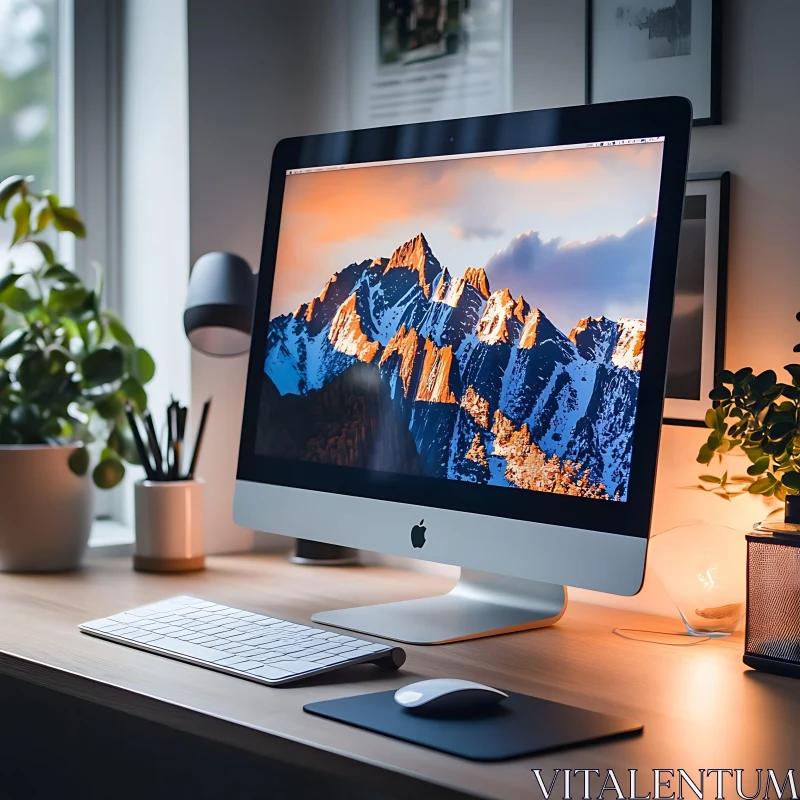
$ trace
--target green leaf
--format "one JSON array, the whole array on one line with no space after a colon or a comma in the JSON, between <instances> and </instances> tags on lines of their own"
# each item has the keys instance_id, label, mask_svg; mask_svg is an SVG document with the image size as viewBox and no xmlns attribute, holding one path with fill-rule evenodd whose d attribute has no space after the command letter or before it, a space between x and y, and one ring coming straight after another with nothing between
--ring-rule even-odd
<instances>
[{"instance_id":1,"label":"green leaf","mask_svg":"<svg viewBox=\"0 0 800 800\"><path fill-rule=\"evenodd\" d=\"M26 236L30 229L30 223L31 203L23 197L14 207L12 211L12 216L15 222L15 228L11 243L12 247L23 238Z\"/></svg>"},{"instance_id":2,"label":"green leaf","mask_svg":"<svg viewBox=\"0 0 800 800\"><path fill-rule=\"evenodd\" d=\"M140 414L147 408L147 395L145 390L139 381L134 378L129 376L122 384L119 391L129 400L134 407L135 411Z\"/></svg>"},{"instance_id":3,"label":"green leaf","mask_svg":"<svg viewBox=\"0 0 800 800\"><path fill-rule=\"evenodd\" d=\"M23 389L30 392L36 389L38 385L48 374L48 367L47 358L42 350L36 350L25 355L18 366L16 375L18 381Z\"/></svg>"},{"instance_id":4,"label":"green leaf","mask_svg":"<svg viewBox=\"0 0 800 800\"><path fill-rule=\"evenodd\" d=\"M72 271L62 264L54 264L45 271L43 276L46 280L57 281L61 283L70 284L80 283L80 278Z\"/></svg>"},{"instance_id":5,"label":"green leaf","mask_svg":"<svg viewBox=\"0 0 800 800\"><path fill-rule=\"evenodd\" d=\"M44 196L51 209L57 208L59 204L59 199L58 195L51 191L47 190L44 192Z\"/></svg>"},{"instance_id":6,"label":"green leaf","mask_svg":"<svg viewBox=\"0 0 800 800\"><path fill-rule=\"evenodd\" d=\"M17 175L6 178L0 185L0 219L6 220L5 212L8 204L12 197L22 188L26 181L25 177Z\"/></svg>"},{"instance_id":7,"label":"green leaf","mask_svg":"<svg viewBox=\"0 0 800 800\"><path fill-rule=\"evenodd\" d=\"M761 444L761 448L765 454L772 456L778 456L783 451L784 447L783 442L774 442L766 438Z\"/></svg>"},{"instance_id":8,"label":"green leaf","mask_svg":"<svg viewBox=\"0 0 800 800\"><path fill-rule=\"evenodd\" d=\"M39 211L37 215L37 220L35 233L42 233L53 219L53 213L51 207L48 205L44 205Z\"/></svg>"},{"instance_id":9,"label":"green leaf","mask_svg":"<svg viewBox=\"0 0 800 800\"><path fill-rule=\"evenodd\" d=\"M795 385L795 386L800 385L800 364L787 364L784 368L791 376Z\"/></svg>"},{"instance_id":10,"label":"green leaf","mask_svg":"<svg viewBox=\"0 0 800 800\"><path fill-rule=\"evenodd\" d=\"M108 445L118 452L126 462L136 465L142 464L129 426L126 421L122 427L115 426L109 436Z\"/></svg>"},{"instance_id":11,"label":"green leaf","mask_svg":"<svg viewBox=\"0 0 800 800\"><path fill-rule=\"evenodd\" d=\"M697 462L703 464L708 464L712 459L714 455L714 451L705 444L703 444L700 448L697 458Z\"/></svg>"},{"instance_id":12,"label":"green leaf","mask_svg":"<svg viewBox=\"0 0 800 800\"><path fill-rule=\"evenodd\" d=\"M781 479L782 484L789 489L796 491L800 491L800 472L792 471L784 474Z\"/></svg>"},{"instance_id":13,"label":"green leaf","mask_svg":"<svg viewBox=\"0 0 800 800\"><path fill-rule=\"evenodd\" d=\"M779 421L769 426L767 433L769 440L776 442L781 440L791 433L797 430L797 424L793 421Z\"/></svg>"},{"instance_id":14,"label":"green leaf","mask_svg":"<svg viewBox=\"0 0 800 800\"><path fill-rule=\"evenodd\" d=\"M54 205L51 202L50 206L53 214L53 223L55 228L60 231L67 231L72 233L79 238L85 238L86 234L85 226L76 209L69 207Z\"/></svg>"},{"instance_id":15,"label":"green leaf","mask_svg":"<svg viewBox=\"0 0 800 800\"><path fill-rule=\"evenodd\" d=\"M135 345L133 338L127 330L118 315L111 311L106 310L102 315L106 322L112 337L122 345L126 347L134 347Z\"/></svg>"},{"instance_id":16,"label":"green leaf","mask_svg":"<svg viewBox=\"0 0 800 800\"><path fill-rule=\"evenodd\" d=\"M90 457L87 447L80 446L73 451L69 457L68 462L69 466L73 473L79 476L83 476L87 473L90 461Z\"/></svg>"},{"instance_id":17,"label":"green leaf","mask_svg":"<svg viewBox=\"0 0 800 800\"><path fill-rule=\"evenodd\" d=\"M748 492L752 494L765 494L774 488L777 482L774 476L770 474L756 481L748 487Z\"/></svg>"},{"instance_id":18,"label":"green leaf","mask_svg":"<svg viewBox=\"0 0 800 800\"><path fill-rule=\"evenodd\" d=\"M30 332L26 329L18 329L13 331L0 341L0 359L7 359L21 351L30 336Z\"/></svg>"},{"instance_id":19,"label":"green leaf","mask_svg":"<svg viewBox=\"0 0 800 800\"><path fill-rule=\"evenodd\" d=\"M121 461L113 457L103 459L98 463L93 472L93 478L95 485L102 489L108 489L112 488L120 483L124 477L125 473L125 468Z\"/></svg>"},{"instance_id":20,"label":"green leaf","mask_svg":"<svg viewBox=\"0 0 800 800\"><path fill-rule=\"evenodd\" d=\"M729 370L723 370L717 374L715 380L720 384L733 384L734 380L734 373Z\"/></svg>"},{"instance_id":21,"label":"green leaf","mask_svg":"<svg viewBox=\"0 0 800 800\"><path fill-rule=\"evenodd\" d=\"M43 240L35 239L30 239L28 243L35 245L40 251L47 264L54 264L56 260L55 254L51 246Z\"/></svg>"},{"instance_id":22,"label":"green leaf","mask_svg":"<svg viewBox=\"0 0 800 800\"><path fill-rule=\"evenodd\" d=\"M765 370L754 378L754 387L758 392L763 392L776 384L777 376L774 370Z\"/></svg>"},{"instance_id":23,"label":"green leaf","mask_svg":"<svg viewBox=\"0 0 800 800\"><path fill-rule=\"evenodd\" d=\"M28 312L37 306L37 300L30 295L26 290L18 286L14 285L7 288L3 293L2 300L7 306L13 310L23 314Z\"/></svg>"},{"instance_id":24,"label":"green leaf","mask_svg":"<svg viewBox=\"0 0 800 800\"><path fill-rule=\"evenodd\" d=\"M747 470L747 475L754 476L762 474L769 468L770 461L769 457L761 457L750 466Z\"/></svg>"},{"instance_id":25,"label":"green leaf","mask_svg":"<svg viewBox=\"0 0 800 800\"><path fill-rule=\"evenodd\" d=\"M747 378L753 374L753 369L749 367L745 367L735 372L733 379L734 384L740 384Z\"/></svg>"},{"instance_id":26,"label":"green leaf","mask_svg":"<svg viewBox=\"0 0 800 800\"><path fill-rule=\"evenodd\" d=\"M88 354L81 364L81 371L84 381L89 385L99 385L112 382L122 377L124 373L124 353L119 346L115 345L109 348L99 349Z\"/></svg>"},{"instance_id":27,"label":"green leaf","mask_svg":"<svg viewBox=\"0 0 800 800\"><path fill-rule=\"evenodd\" d=\"M68 313L73 312L81 308L86 300L87 292L85 288L78 284L70 284L63 287L56 286L51 290L48 298L47 307L50 312L56 316L61 316Z\"/></svg>"},{"instance_id":28,"label":"green leaf","mask_svg":"<svg viewBox=\"0 0 800 800\"><path fill-rule=\"evenodd\" d=\"M708 483L719 484L722 482L720 478L716 476L708 474L709 475L700 475L699 478L700 480Z\"/></svg>"},{"instance_id":29,"label":"green leaf","mask_svg":"<svg viewBox=\"0 0 800 800\"><path fill-rule=\"evenodd\" d=\"M0 277L0 295L11 286L15 284L18 279L22 277L22 273L10 272ZM3 302L2 297L0 297L0 302Z\"/></svg>"},{"instance_id":30,"label":"green leaf","mask_svg":"<svg viewBox=\"0 0 800 800\"><path fill-rule=\"evenodd\" d=\"M82 341L79 325L74 320L68 317L63 317L58 321L58 325L64 329L64 334L68 343L71 343L70 340Z\"/></svg>"},{"instance_id":31,"label":"green leaf","mask_svg":"<svg viewBox=\"0 0 800 800\"><path fill-rule=\"evenodd\" d=\"M155 376L155 363L148 351L143 348L137 348L133 355L130 371L133 376L143 385L148 383Z\"/></svg>"},{"instance_id":32,"label":"green leaf","mask_svg":"<svg viewBox=\"0 0 800 800\"><path fill-rule=\"evenodd\" d=\"M709 393L709 398L713 401L717 401L726 400L731 398L731 393L729 389L724 386L719 386L712 389Z\"/></svg>"},{"instance_id":33,"label":"green leaf","mask_svg":"<svg viewBox=\"0 0 800 800\"><path fill-rule=\"evenodd\" d=\"M708 438L707 442L707 446L712 450L716 450L722 442L723 438L722 432L716 430L712 431Z\"/></svg>"},{"instance_id":34,"label":"green leaf","mask_svg":"<svg viewBox=\"0 0 800 800\"><path fill-rule=\"evenodd\" d=\"M124 410L123 402L116 393L99 399L94 403L95 411L104 419L115 419L119 417Z\"/></svg>"},{"instance_id":35,"label":"green leaf","mask_svg":"<svg viewBox=\"0 0 800 800\"><path fill-rule=\"evenodd\" d=\"M704 420L707 428L716 429L718 425L718 418L715 409L708 409L705 414Z\"/></svg>"}]
</instances>

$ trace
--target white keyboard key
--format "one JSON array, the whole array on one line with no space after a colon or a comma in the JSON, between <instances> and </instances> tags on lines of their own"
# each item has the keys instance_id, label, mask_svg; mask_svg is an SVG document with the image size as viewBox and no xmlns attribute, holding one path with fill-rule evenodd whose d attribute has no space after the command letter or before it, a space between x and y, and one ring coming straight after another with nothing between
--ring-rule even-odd
<instances>
[{"instance_id":1,"label":"white keyboard key","mask_svg":"<svg viewBox=\"0 0 800 800\"><path fill-rule=\"evenodd\" d=\"M215 663L228 657L227 653L204 646L191 643L168 637L163 637L150 643L151 645L183 655Z\"/></svg>"},{"instance_id":2,"label":"white keyboard key","mask_svg":"<svg viewBox=\"0 0 800 800\"><path fill-rule=\"evenodd\" d=\"M158 634L146 633L141 633L143 634L130 635L126 637L134 641L142 643L150 643L161 638Z\"/></svg>"},{"instance_id":3,"label":"white keyboard key","mask_svg":"<svg viewBox=\"0 0 800 800\"><path fill-rule=\"evenodd\" d=\"M237 667L238 665L251 664L254 666L261 666L260 662L253 662L249 659L244 658L238 655L235 655L216 662L217 665L225 667Z\"/></svg>"},{"instance_id":4,"label":"white keyboard key","mask_svg":"<svg viewBox=\"0 0 800 800\"><path fill-rule=\"evenodd\" d=\"M336 656L329 656L327 657L322 657L316 658L312 657L314 663L320 666L327 666L339 663L342 663L340 657Z\"/></svg>"},{"instance_id":5,"label":"white keyboard key","mask_svg":"<svg viewBox=\"0 0 800 800\"><path fill-rule=\"evenodd\" d=\"M248 674L264 678L268 680L275 680L280 678L284 678L292 674L290 671L283 669L277 668L271 665L264 665L256 669L248 670Z\"/></svg>"},{"instance_id":6,"label":"white keyboard key","mask_svg":"<svg viewBox=\"0 0 800 800\"><path fill-rule=\"evenodd\" d=\"M244 672L255 669L263 667L264 665L261 661L250 659L245 661L241 661L232 668Z\"/></svg>"},{"instance_id":7,"label":"white keyboard key","mask_svg":"<svg viewBox=\"0 0 800 800\"><path fill-rule=\"evenodd\" d=\"M280 669L288 671L286 672L300 673L312 671L320 668L320 664L315 662L302 660L286 660L282 661L273 662L268 666Z\"/></svg>"},{"instance_id":8,"label":"white keyboard key","mask_svg":"<svg viewBox=\"0 0 800 800\"><path fill-rule=\"evenodd\" d=\"M382 650L388 651L392 649L388 646L383 644L375 643L371 643L363 641L359 643L359 648L368 652L378 652Z\"/></svg>"},{"instance_id":9,"label":"white keyboard key","mask_svg":"<svg viewBox=\"0 0 800 800\"><path fill-rule=\"evenodd\" d=\"M116 622L127 624L134 624L138 622L138 618L134 615L131 615L127 613L121 613L108 618Z\"/></svg>"},{"instance_id":10,"label":"white keyboard key","mask_svg":"<svg viewBox=\"0 0 800 800\"><path fill-rule=\"evenodd\" d=\"M111 628L118 627L116 623L112 622L110 619L106 618L105 619L101 619L85 623L85 626L94 630L98 630L102 631Z\"/></svg>"}]
</instances>

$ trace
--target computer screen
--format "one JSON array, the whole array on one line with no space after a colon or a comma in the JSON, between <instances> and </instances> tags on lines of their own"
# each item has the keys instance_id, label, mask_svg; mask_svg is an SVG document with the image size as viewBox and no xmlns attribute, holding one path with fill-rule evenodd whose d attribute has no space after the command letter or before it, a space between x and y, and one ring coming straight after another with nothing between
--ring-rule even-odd
<instances>
[{"instance_id":1,"label":"computer screen","mask_svg":"<svg viewBox=\"0 0 800 800\"><path fill-rule=\"evenodd\" d=\"M293 462L322 464L373 476L409 475L429 480L432 495L441 480L623 503L628 500L631 466L662 167L664 136L523 149L286 169L254 445L255 454Z\"/></svg>"}]
</instances>

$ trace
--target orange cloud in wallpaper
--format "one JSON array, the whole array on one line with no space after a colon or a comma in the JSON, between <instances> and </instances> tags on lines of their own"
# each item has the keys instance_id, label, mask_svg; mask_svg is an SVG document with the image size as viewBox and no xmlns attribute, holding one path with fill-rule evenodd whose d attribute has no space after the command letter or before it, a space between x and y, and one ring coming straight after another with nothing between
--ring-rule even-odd
<instances>
[{"instance_id":1,"label":"orange cloud in wallpaper","mask_svg":"<svg viewBox=\"0 0 800 800\"><path fill-rule=\"evenodd\" d=\"M605 236L624 236L641 218L656 212L662 145L641 144L625 146L566 150L513 155L420 162L287 175L277 257L271 316L291 311L318 293L331 275L351 263L380 256L388 257L398 245L423 231L438 259L457 276L468 266L482 266L524 232L535 231L543 241L586 242Z\"/></svg>"}]
</instances>

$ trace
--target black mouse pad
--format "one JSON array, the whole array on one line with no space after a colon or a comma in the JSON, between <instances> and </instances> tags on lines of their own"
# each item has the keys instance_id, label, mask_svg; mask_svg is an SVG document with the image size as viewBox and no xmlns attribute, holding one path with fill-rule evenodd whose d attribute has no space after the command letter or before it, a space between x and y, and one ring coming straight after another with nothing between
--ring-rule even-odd
<instances>
[{"instance_id":1,"label":"black mouse pad","mask_svg":"<svg viewBox=\"0 0 800 800\"><path fill-rule=\"evenodd\" d=\"M432 716L401 708L394 702L394 690L307 704L304 708L306 712L446 753L477 761L499 761L618 736L640 732L643 726L637 722L518 693L509 693L509 699L485 711Z\"/></svg>"}]
</instances>

